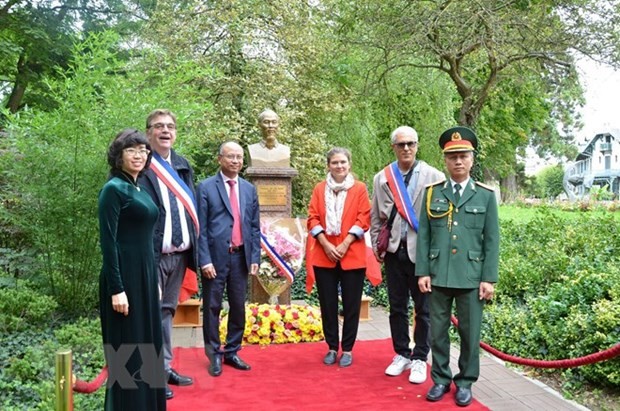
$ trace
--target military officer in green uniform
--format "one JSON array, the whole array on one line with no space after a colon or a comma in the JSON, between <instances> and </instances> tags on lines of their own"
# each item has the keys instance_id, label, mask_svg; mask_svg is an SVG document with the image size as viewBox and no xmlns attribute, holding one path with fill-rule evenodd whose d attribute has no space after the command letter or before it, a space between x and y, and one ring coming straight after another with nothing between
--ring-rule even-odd
<instances>
[{"instance_id":1,"label":"military officer in green uniform","mask_svg":"<svg viewBox=\"0 0 620 411\"><path fill-rule=\"evenodd\" d=\"M458 406L468 406L472 400L471 386L479 378L479 348L482 314L485 302L493 297L494 285L498 279L499 251L499 236L498 207L493 189L471 178L470 173L474 160L474 153L477 148L477 138L473 131L464 127L455 127L445 131L441 136L439 142L450 179L432 184L426 187L424 211L419 216L416 275L421 292L430 294L432 368L431 374L434 384L427 394L427 401L439 401L448 392L453 380L456 387L455 401ZM453 301L456 303L460 341L459 372L453 376L449 366L450 356L449 331Z\"/></svg>"}]
</instances>

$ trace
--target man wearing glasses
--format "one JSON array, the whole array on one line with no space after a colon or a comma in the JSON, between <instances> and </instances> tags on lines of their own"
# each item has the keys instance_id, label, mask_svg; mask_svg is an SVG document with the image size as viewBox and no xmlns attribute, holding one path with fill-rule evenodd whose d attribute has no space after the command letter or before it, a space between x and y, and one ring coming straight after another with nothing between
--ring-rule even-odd
<instances>
[{"instance_id":1,"label":"man wearing glasses","mask_svg":"<svg viewBox=\"0 0 620 411\"><path fill-rule=\"evenodd\" d=\"M390 328L395 354L391 364L386 368L385 373L390 376L397 376L410 369L409 382L417 384L423 383L427 377L427 358L430 348L430 319L428 297L419 290L415 274L416 246L418 218L424 200L423 193L426 185L446 178L443 173L422 161L416 160L416 155L418 148L418 134L412 127L402 126L395 129L391 134L391 145L396 157L394 161L374 176L370 234L376 259L385 265L388 292ZM388 247L384 253L377 250L377 241L382 225L392 222ZM408 312L410 295L413 300L415 309L414 348L410 349L409 318Z\"/></svg>"},{"instance_id":2,"label":"man wearing glasses","mask_svg":"<svg viewBox=\"0 0 620 411\"><path fill-rule=\"evenodd\" d=\"M175 395L168 385L184 386L193 384L192 378L178 374L171 366L172 356L171 336L172 330L172 322L177 306L181 287L187 269L197 269L197 250L196 241L198 232L193 171L188 161L173 150L177 132L175 115L168 109L156 109L149 114L146 121L146 134L153 151L153 156L150 168L140 178L140 183L151 196L159 210L159 219L154 228L154 241L155 261L158 271L161 300L162 327L165 367L167 374L166 398L171 399Z\"/></svg>"},{"instance_id":3,"label":"man wearing glasses","mask_svg":"<svg viewBox=\"0 0 620 411\"><path fill-rule=\"evenodd\" d=\"M249 371L251 367L239 357L245 326L245 304L248 276L257 274L260 261L260 226L258 198L256 188L249 182L239 176L244 160L244 153L240 144L230 141L221 145L218 156L219 172L201 182L198 187L198 209L200 221L199 251L204 307L203 333L205 352L210 361L208 371L211 376L217 377L222 374L222 363L238 370ZM222 343L219 332L219 319L225 290L229 307L226 339Z\"/></svg>"}]
</instances>

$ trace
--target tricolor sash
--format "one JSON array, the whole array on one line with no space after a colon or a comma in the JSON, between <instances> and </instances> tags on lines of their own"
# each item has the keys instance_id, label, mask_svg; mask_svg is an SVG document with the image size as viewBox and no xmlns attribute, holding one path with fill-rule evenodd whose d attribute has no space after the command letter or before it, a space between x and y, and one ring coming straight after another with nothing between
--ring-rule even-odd
<instances>
[{"instance_id":1,"label":"tricolor sash","mask_svg":"<svg viewBox=\"0 0 620 411\"><path fill-rule=\"evenodd\" d=\"M293 282L294 278L294 272L290 265L289 265L268 241L266 236L262 232L260 236L261 242L261 247L265 252L270 259L276 266L278 269L278 274L284 277L291 283Z\"/></svg>"},{"instance_id":2,"label":"tricolor sash","mask_svg":"<svg viewBox=\"0 0 620 411\"><path fill-rule=\"evenodd\" d=\"M418 221L410 198L402 176L398 168L397 162L396 161L385 167L384 171L387 179L388 185L393 195L395 204L399 213L407 222L411 226L416 233L418 229Z\"/></svg>"},{"instance_id":3,"label":"tricolor sash","mask_svg":"<svg viewBox=\"0 0 620 411\"><path fill-rule=\"evenodd\" d=\"M153 155L151 161L150 168L156 175L175 195L180 201L192 219L196 232L197 237L199 234L199 223L196 210L196 202L192 191L179 176L169 163L162 158L157 152L153 151Z\"/></svg>"}]
</instances>

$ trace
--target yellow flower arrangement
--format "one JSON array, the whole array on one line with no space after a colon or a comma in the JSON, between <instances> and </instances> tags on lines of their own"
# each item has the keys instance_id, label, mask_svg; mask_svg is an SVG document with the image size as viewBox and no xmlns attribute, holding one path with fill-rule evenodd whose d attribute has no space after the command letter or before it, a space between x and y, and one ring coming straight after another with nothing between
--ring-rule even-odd
<instances>
[{"instance_id":1,"label":"yellow flower arrangement","mask_svg":"<svg viewBox=\"0 0 620 411\"><path fill-rule=\"evenodd\" d=\"M243 339L243 344L258 344L262 345L319 341L324 340L320 311L317 307L306 305L293 304L289 305L276 305L251 303L246 305L246 321ZM220 340L225 342L227 329L226 312L223 312L220 322Z\"/></svg>"}]
</instances>

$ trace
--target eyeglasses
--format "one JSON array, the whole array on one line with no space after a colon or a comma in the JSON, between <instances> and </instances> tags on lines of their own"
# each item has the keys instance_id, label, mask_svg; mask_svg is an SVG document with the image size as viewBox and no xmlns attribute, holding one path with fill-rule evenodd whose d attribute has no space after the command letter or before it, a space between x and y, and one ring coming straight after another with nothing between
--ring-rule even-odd
<instances>
[{"instance_id":1,"label":"eyeglasses","mask_svg":"<svg viewBox=\"0 0 620 411\"><path fill-rule=\"evenodd\" d=\"M404 142L394 143L394 145L398 147L400 149L404 149L408 147L412 149L416 147L418 142L416 141L407 141L409 142Z\"/></svg>"},{"instance_id":2,"label":"eyeglasses","mask_svg":"<svg viewBox=\"0 0 620 411\"><path fill-rule=\"evenodd\" d=\"M227 154L228 155L224 155L223 157L229 160L234 160L243 161L244 158L243 155L239 155Z\"/></svg>"},{"instance_id":3,"label":"eyeglasses","mask_svg":"<svg viewBox=\"0 0 620 411\"><path fill-rule=\"evenodd\" d=\"M174 130L176 129L176 125L173 123L157 123L149 125L149 128L154 128L158 130L161 130L165 128L166 127L170 130Z\"/></svg>"},{"instance_id":4,"label":"eyeglasses","mask_svg":"<svg viewBox=\"0 0 620 411\"><path fill-rule=\"evenodd\" d=\"M145 149L127 148L123 150L131 156L136 156L136 154L138 154L142 157L146 157L149 155L150 151L151 150Z\"/></svg>"}]
</instances>

